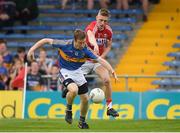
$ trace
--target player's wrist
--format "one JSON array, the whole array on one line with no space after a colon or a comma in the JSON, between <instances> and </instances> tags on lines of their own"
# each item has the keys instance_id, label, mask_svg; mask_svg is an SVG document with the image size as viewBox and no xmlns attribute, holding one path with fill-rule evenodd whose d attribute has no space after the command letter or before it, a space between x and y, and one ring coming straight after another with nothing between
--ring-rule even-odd
<instances>
[{"instance_id":1,"label":"player's wrist","mask_svg":"<svg viewBox=\"0 0 180 133\"><path fill-rule=\"evenodd\" d=\"M113 76L115 73L115 71L113 70L111 72Z\"/></svg>"}]
</instances>

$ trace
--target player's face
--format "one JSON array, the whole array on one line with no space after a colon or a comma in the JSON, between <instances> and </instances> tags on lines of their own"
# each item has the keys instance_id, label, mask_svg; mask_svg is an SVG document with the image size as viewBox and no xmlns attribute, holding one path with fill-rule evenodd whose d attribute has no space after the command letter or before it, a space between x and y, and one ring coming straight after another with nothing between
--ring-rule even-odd
<instances>
[{"instance_id":1,"label":"player's face","mask_svg":"<svg viewBox=\"0 0 180 133\"><path fill-rule=\"evenodd\" d=\"M97 25L99 29L99 30L103 30L105 26L108 22L108 17L107 16L97 15L96 19L97 21Z\"/></svg>"},{"instance_id":2,"label":"player's face","mask_svg":"<svg viewBox=\"0 0 180 133\"><path fill-rule=\"evenodd\" d=\"M75 44L75 48L78 49L83 49L85 47L86 43L86 39L82 39L84 40L76 40L74 44Z\"/></svg>"}]
</instances>

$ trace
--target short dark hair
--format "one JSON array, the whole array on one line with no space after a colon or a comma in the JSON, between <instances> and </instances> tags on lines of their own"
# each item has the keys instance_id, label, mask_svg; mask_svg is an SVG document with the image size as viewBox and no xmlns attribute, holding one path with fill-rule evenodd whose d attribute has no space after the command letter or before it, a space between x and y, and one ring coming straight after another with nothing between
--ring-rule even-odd
<instances>
[{"instance_id":1,"label":"short dark hair","mask_svg":"<svg viewBox=\"0 0 180 133\"><path fill-rule=\"evenodd\" d=\"M109 10L105 8L101 8L98 13L99 14L103 16L110 17L111 15L110 16L110 11Z\"/></svg>"},{"instance_id":2,"label":"short dark hair","mask_svg":"<svg viewBox=\"0 0 180 133\"><path fill-rule=\"evenodd\" d=\"M0 44L4 43L6 46L7 42L7 41L3 39L0 39Z\"/></svg>"},{"instance_id":3,"label":"short dark hair","mask_svg":"<svg viewBox=\"0 0 180 133\"><path fill-rule=\"evenodd\" d=\"M18 54L19 53L25 52L25 47L18 47L17 50Z\"/></svg>"},{"instance_id":4,"label":"short dark hair","mask_svg":"<svg viewBox=\"0 0 180 133\"><path fill-rule=\"evenodd\" d=\"M82 40L86 38L86 34L85 31L84 31L80 29L76 29L74 32L74 37L75 41L78 40Z\"/></svg>"}]
</instances>

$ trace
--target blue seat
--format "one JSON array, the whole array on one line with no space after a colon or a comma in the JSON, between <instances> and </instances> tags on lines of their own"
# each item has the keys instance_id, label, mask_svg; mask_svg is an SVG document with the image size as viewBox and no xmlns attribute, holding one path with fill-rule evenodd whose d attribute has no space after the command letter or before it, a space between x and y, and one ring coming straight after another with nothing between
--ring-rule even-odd
<instances>
[{"instance_id":1,"label":"blue seat","mask_svg":"<svg viewBox=\"0 0 180 133\"><path fill-rule=\"evenodd\" d=\"M156 74L159 75L161 76L162 75L178 75L177 71L173 70L169 70L165 71L161 71Z\"/></svg>"},{"instance_id":2,"label":"blue seat","mask_svg":"<svg viewBox=\"0 0 180 133\"><path fill-rule=\"evenodd\" d=\"M170 67L180 67L180 61L178 61L174 60L176 61L172 61L164 62L163 64Z\"/></svg>"},{"instance_id":3,"label":"blue seat","mask_svg":"<svg viewBox=\"0 0 180 133\"><path fill-rule=\"evenodd\" d=\"M90 14L88 13L93 14L97 14L98 12L99 11L95 9L93 10L87 10L83 9L85 10L82 9L70 10L54 9L40 9L40 13L48 13L52 14L50 13L65 14L73 14L71 13L78 14ZM122 10L112 9L114 10L110 10L111 14L134 14L138 15L143 13L144 12L140 9L134 9Z\"/></svg>"},{"instance_id":4,"label":"blue seat","mask_svg":"<svg viewBox=\"0 0 180 133\"><path fill-rule=\"evenodd\" d=\"M119 42L112 42L112 47L113 49L117 49L122 48L123 44Z\"/></svg>"},{"instance_id":5,"label":"blue seat","mask_svg":"<svg viewBox=\"0 0 180 133\"><path fill-rule=\"evenodd\" d=\"M56 34L29 34L25 35L21 34L12 34L10 35L0 34L0 38L7 39L38 39L47 38L62 39L72 39L73 37L72 35L68 35ZM125 34L115 34L114 36L113 34L113 39L118 40L123 40L128 39L128 36Z\"/></svg>"},{"instance_id":6,"label":"blue seat","mask_svg":"<svg viewBox=\"0 0 180 133\"><path fill-rule=\"evenodd\" d=\"M180 52L172 52L168 54L168 56L178 58L180 58Z\"/></svg>"},{"instance_id":7,"label":"blue seat","mask_svg":"<svg viewBox=\"0 0 180 133\"><path fill-rule=\"evenodd\" d=\"M36 42L8 42L7 45L8 48L12 48L23 47L29 48L33 46L35 43ZM52 46L48 45L45 45L42 47L46 48L50 48Z\"/></svg>"},{"instance_id":8,"label":"blue seat","mask_svg":"<svg viewBox=\"0 0 180 133\"><path fill-rule=\"evenodd\" d=\"M115 53L112 51L111 51L107 54L107 58L111 59L115 59L116 57Z\"/></svg>"},{"instance_id":9,"label":"blue seat","mask_svg":"<svg viewBox=\"0 0 180 133\"><path fill-rule=\"evenodd\" d=\"M71 23L80 22L90 22L95 20L95 18L91 18L85 17L80 18L66 17L40 17L38 18L34 21L47 22L73 22ZM114 22L127 23L136 23L137 21L137 19L132 17L128 18L124 18L116 19L114 18L110 19L110 22Z\"/></svg>"},{"instance_id":10,"label":"blue seat","mask_svg":"<svg viewBox=\"0 0 180 133\"><path fill-rule=\"evenodd\" d=\"M34 42L8 42L7 45L9 48L25 47L27 48L31 47L36 43ZM112 48L117 49L121 48L123 44L122 44L119 42L113 42L112 44ZM52 47L49 45L44 45L43 47L48 48Z\"/></svg>"},{"instance_id":11,"label":"blue seat","mask_svg":"<svg viewBox=\"0 0 180 133\"><path fill-rule=\"evenodd\" d=\"M38 5L60 5L60 0L37 0Z\"/></svg>"},{"instance_id":12,"label":"blue seat","mask_svg":"<svg viewBox=\"0 0 180 133\"><path fill-rule=\"evenodd\" d=\"M173 48L180 48L180 43L175 43L173 46Z\"/></svg>"},{"instance_id":13,"label":"blue seat","mask_svg":"<svg viewBox=\"0 0 180 133\"><path fill-rule=\"evenodd\" d=\"M50 38L65 39L70 39L74 37L70 35L55 34L29 34L25 35L21 34L12 34L10 35L0 34L0 38L9 39L35 39Z\"/></svg>"},{"instance_id":14,"label":"blue seat","mask_svg":"<svg viewBox=\"0 0 180 133\"><path fill-rule=\"evenodd\" d=\"M152 83L153 85L157 85L168 86L172 85L172 80L168 79L164 79L162 80L154 80Z\"/></svg>"},{"instance_id":15,"label":"blue seat","mask_svg":"<svg viewBox=\"0 0 180 133\"><path fill-rule=\"evenodd\" d=\"M180 80L164 79L162 80L156 80L151 83L155 85L168 86L180 86Z\"/></svg>"},{"instance_id":16,"label":"blue seat","mask_svg":"<svg viewBox=\"0 0 180 133\"><path fill-rule=\"evenodd\" d=\"M180 86L180 80L172 80L172 85L176 86Z\"/></svg>"},{"instance_id":17,"label":"blue seat","mask_svg":"<svg viewBox=\"0 0 180 133\"><path fill-rule=\"evenodd\" d=\"M64 30L62 31L70 30L74 30L78 28L83 29L86 27L84 26L80 26L82 27L76 26L50 26L45 25L41 26L21 26L7 27L1 28L4 30L12 30L10 29L17 30ZM112 26L112 29L115 31L131 31L132 29L132 27L130 26Z\"/></svg>"}]
</instances>

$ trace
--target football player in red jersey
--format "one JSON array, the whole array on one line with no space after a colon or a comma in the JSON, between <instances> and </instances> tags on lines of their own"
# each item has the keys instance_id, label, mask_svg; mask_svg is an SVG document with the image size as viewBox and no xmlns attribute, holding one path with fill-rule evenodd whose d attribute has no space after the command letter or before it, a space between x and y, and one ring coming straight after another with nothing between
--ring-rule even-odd
<instances>
[{"instance_id":1,"label":"football player in red jersey","mask_svg":"<svg viewBox=\"0 0 180 133\"><path fill-rule=\"evenodd\" d=\"M96 54L97 54L103 58L105 58L108 53L111 49L112 41L112 37L113 33L111 28L108 24L108 21L110 17L110 11L107 9L101 8L103 9L100 9L96 17L96 21L91 22L86 28L85 30L87 34L86 42L89 47L90 48L96 52ZM102 80L106 88L106 95L107 111L107 115L109 116L118 117L119 115L117 111L112 108L112 88L110 80L110 77L108 72L101 64L92 62L93 61L86 61L81 67L85 75L86 74L87 74L91 72L91 71L95 71L95 72Z\"/></svg>"},{"instance_id":2,"label":"football player in red jersey","mask_svg":"<svg viewBox=\"0 0 180 133\"><path fill-rule=\"evenodd\" d=\"M96 21L91 22L86 28L86 30L85 30L87 34L86 42L88 46L91 50L95 50L93 51L100 56L100 57L105 58L108 53L111 49L112 41L112 37L113 33L111 28L108 24L108 21L110 17L110 13L109 10L103 8L101 9L100 9L96 17ZM93 71L101 78L106 88L106 92L105 90L106 95L107 111L107 115L109 116L118 117L119 115L117 111L112 108L112 88L110 80L110 76L109 73L106 68L105 68L100 64L96 62L96 63L90 60L87 60L81 67L81 68L84 74L88 74ZM62 95L62 97L66 97L66 95L68 91L67 89L64 89Z\"/></svg>"}]
</instances>

